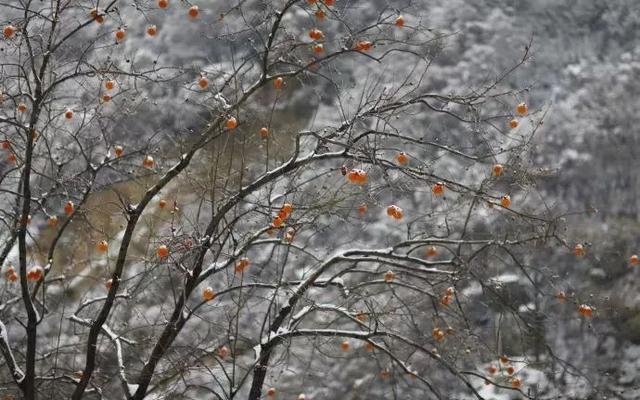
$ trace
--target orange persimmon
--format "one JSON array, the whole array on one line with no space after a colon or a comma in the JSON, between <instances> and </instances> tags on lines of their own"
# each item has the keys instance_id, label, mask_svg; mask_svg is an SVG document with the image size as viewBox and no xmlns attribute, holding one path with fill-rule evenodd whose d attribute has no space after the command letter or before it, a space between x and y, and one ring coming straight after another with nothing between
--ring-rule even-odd
<instances>
[{"instance_id":1,"label":"orange persimmon","mask_svg":"<svg viewBox=\"0 0 640 400\"><path fill-rule=\"evenodd\" d=\"M399 207L395 205L389 205L387 208L387 215L394 219L399 220L403 218L403 210Z\"/></svg>"},{"instance_id":2,"label":"orange persimmon","mask_svg":"<svg viewBox=\"0 0 640 400\"><path fill-rule=\"evenodd\" d=\"M509 208L512 203L511 199L509 195L503 195L500 200L500 204L505 208Z\"/></svg>"},{"instance_id":3,"label":"orange persimmon","mask_svg":"<svg viewBox=\"0 0 640 400\"><path fill-rule=\"evenodd\" d=\"M501 164L494 164L492 168L492 172L494 176L501 176L504 172L504 166Z\"/></svg>"},{"instance_id":4,"label":"orange persimmon","mask_svg":"<svg viewBox=\"0 0 640 400\"><path fill-rule=\"evenodd\" d=\"M102 253L106 253L108 250L108 242L105 240L103 240L99 242L96 247L99 252Z\"/></svg>"},{"instance_id":5,"label":"orange persimmon","mask_svg":"<svg viewBox=\"0 0 640 400\"><path fill-rule=\"evenodd\" d=\"M445 184L442 182L438 182L433 185L432 190L433 194L437 196L441 196L444 195L445 188Z\"/></svg>"},{"instance_id":6,"label":"orange persimmon","mask_svg":"<svg viewBox=\"0 0 640 400\"><path fill-rule=\"evenodd\" d=\"M72 201L68 201L65 205L64 209L65 213L69 216L74 212L75 206L74 208L74 204Z\"/></svg>"},{"instance_id":7,"label":"orange persimmon","mask_svg":"<svg viewBox=\"0 0 640 400\"><path fill-rule=\"evenodd\" d=\"M405 165L409 162L409 158L407 154L404 152L400 152L396 157L396 162L400 165Z\"/></svg>"},{"instance_id":8,"label":"orange persimmon","mask_svg":"<svg viewBox=\"0 0 640 400\"><path fill-rule=\"evenodd\" d=\"M524 102L522 102L517 105L516 110L518 114L523 115L527 113L528 111L528 107L526 103Z\"/></svg>"},{"instance_id":9,"label":"orange persimmon","mask_svg":"<svg viewBox=\"0 0 640 400\"><path fill-rule=\"evenodd\" d=\"M203 289L202 296L205 301L209 301L214 299L215 297L215 293L212 287L205 287L207 288Z\"/></svg>"},{"instance_id":10,"label":"orange persimmon","mask_svg":"<svg viewBox=\"0 0 640 400\"><path fill-rule=\"evenodd\" d=\"M168 257L169 253L169 248L165 245L160 245L157 249L157 256L161 259Z\"/></svg>"}]
</instances>

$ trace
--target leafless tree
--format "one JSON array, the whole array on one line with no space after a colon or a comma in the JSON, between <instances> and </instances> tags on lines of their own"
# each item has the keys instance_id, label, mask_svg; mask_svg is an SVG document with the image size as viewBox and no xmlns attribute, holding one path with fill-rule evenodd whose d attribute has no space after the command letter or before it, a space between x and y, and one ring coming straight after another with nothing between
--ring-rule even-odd
<instances>
[{"instance_id":1,"label":"leafless tree","mask_svg":"<svg viewBox=\"0 0 640 400\"><path fill-rule=\"evenodd\" d=\"M8 393L29 399L50 398L272 398L281 392L290 397L358 396L357 376L379 381L401 398L448 398L462 394L481 399L484 383L534 399L537 391L525 384L526 369L542 370L559 362L541 332L542 305L564 286L531 257L551 246L571 246L561 237L563 222L535 188L540 173L528 157L546 112L526 108L526 88L514 91L503 83L530 59L531 43L514 51L514 67L453 90L436 91L430 68L451 33L430 28L421 14L422 3L404 3L401 7L328 1L244 1L218 5L169 2L11 1L0 3L2 27L0 135L3 141L1 262L6 280L0 302L0 344ZM171 58L182 44L170 41L185 34L208 48L184 64ZM514 281L495 279L507 269L525 284L525 291L511 287ZM505 345L506 326L520 338Z\"/></svg>"}]
</instances>

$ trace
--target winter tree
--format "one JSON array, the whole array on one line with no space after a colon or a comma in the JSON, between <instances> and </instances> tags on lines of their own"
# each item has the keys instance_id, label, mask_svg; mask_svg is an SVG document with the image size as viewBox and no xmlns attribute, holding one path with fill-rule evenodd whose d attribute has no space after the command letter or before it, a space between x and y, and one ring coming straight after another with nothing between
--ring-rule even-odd
<instances>
[{"instance_id":1,"label":"winter tree","mask_svg":"<svg viewBox=\"0 0 640 400\"><path fill-rule=\"evenodd\" d=\"M0 262L3 278L0 306L1 389L6 398L169 399L471 398L484 399L503 393L524 399L557 393L557 374L578 374L579 368L566 364L546 336L547 320L560 312L574 324L587 324L596 311L587 295L566 291L566 283L545 261L545 255L560 248L570 257L588 257L589 246L565 238L565 214L548 204L536 185L545 172L531 157L548 108L528 102L528 84L516 89L506 83L518 69L527 68L534 48L526 35L511 51L511 66L450 86L432 74L432 66L445 51L454 32L430 25L423 2L335 2L331 0L217 2L157 1L11 0L0 3L1 42L0 81L0 137L2 141Z\"/></svg>"}]
</instances>

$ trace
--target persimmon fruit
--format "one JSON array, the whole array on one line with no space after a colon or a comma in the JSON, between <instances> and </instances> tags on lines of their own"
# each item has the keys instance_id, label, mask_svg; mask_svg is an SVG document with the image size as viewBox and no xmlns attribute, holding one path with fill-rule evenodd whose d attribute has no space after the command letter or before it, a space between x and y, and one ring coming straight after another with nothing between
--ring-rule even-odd
<instances>
[{"instance_id":1,"label":"persimmon fruit","mask_svg":"<svg viewBox=\"0 0 640 400\"><path fill-rule=\"evenodd\" d=\"M512 203L511 199L509 195L503 195L500 200L500 204L505 208L509 208Z\"/></svg>"},{"instance_id":2,"label":"persimmon fruit","mask_svg":"<svg viewBox=\"0 0 640 400\"><path fill-rule=\"evenodd\" d=\"M205 301L210 301L214 299L215 297L215 293L212 287L205 287L207 288L203 289L202 296Z\"/></svg>"},{"instance_id":3,"label":"persimmon fruit","mask_svg":"<svg viewBox=\"0 0 640 400\"><path fill-rule=\"evenodd\" d=\"M168 257L169 253L169 248L165 245L160 245L157 249L157 256L161 259Z\"/></svg>"},{"instance_id":4,"label":"persimmon fruit","mask_svg":"<svg viewBox=\"0 0 640 400\"><path fill-rule=\"evenodd\" d=\"M3 29L3 34L6 39L10 39L14 36L16 29L13 25L6 25Z\"/></svg>"},{"instance_id":5,"label":"persimmon fruit","mask_svg":"<svg viewBox=\"0 0 640 400\"><path fill-rule=\"evenodd\" d=\"M579 243L574 246L573 252L576 257L583 257L586 253L586 249L583 244L582 244Z\"/></svg>"},{"instance_id":6,"label":"persimmon fruit","mask_svg":"<svg viewBox=\"0 0 640 400\"><path fill-rule=\"evenodd\" d=\"M64 209L65 213L69 216L74 212L75 207L73 202L72 201L68 201L65 205Z\"/></svg>"},{"instance_id":7,"label":"persimmon fruit","mask_svg":"<svg viewBox=\"0 0 640 400\"><path fill-rule=\"evenodd\" d=\"M232 130L236 128L238 124L238 123L235 117L231 117L227 119L225 125L227 129Z\"/></svg>"},{"instance_id":8,"label":"persimmon fruit","mask_svg":"<svg viewBox=\"0 0 640 400\"><path fill-rule=\"evenodd\" d=\"M442 182L436 182L432 187L432 191L434 195L439 196L443 196L444 194L445 188L445 184Z\"/></svg>"},{"instance_id":9,"label":"persimmon fruit","mask_svg":"<svg viewBox=\"0 0 640 400\"><path fill-rule=\"evenodd\" d=\"M401 208L395 205L389 205L387 208L387 215L394 219L399 220L400 220L404 217L403 211Z\"/></svg>"},{"instance_id":10,"label":"persimmon fruit","mask_svg":"<svg viewBox=\"0 0 640 400\"><path fill-rule=\"evenodd\" d=\"M124 40L126 36L126 32L123 28L119 28L114 34L115 38L117 42L120 42Z\"/></svg>"},{"instance_id":11,"label":"persimmon fruit","mask_svg":"<svg viewBox=\"0 0 640 400\"><path fill-rule=\"evenodd\" d=\"M492 174L497 177L502 175L504 172L504 166L501 164L494 164L492 168Z\"/></svg>"},{"instance_id":12,"label":"persimmon fruit","mask_svg":"<svg viewBox=\"0 0 640 400\"><path fill-rule=\"evenodd\" d=\"M522 102L518 104L516 108L517 113L521 115L525 115L528 111L528 107L526 103L524 102Z\"/></svg>"},{"instance_id":13,"label":"persimmon fruit","mask_svg":"<svg viewBox=\"0 0 640 400\"><path fill-rule=\"evenodd\" d=\"M189 8L188 13L189 18L193 20L194 19L198 18L200 13L199 8L197 5L194 5Z\"/></svg>"},{"instance_id":14,"label":"persimmon fruit","mask_svg":"<svg viewBox=\"0 0 640 400\"><path fill-rule=\"evenodd\" d=\"M103 240L99 242L96 247L99 252L102 253L106 253L108 250L108 242L105 240Z\"/></svg>"},{"instance_id":15,"label":"persimmon fruit","mask_svg":"<svg viewBox=\"0 0 640 400\"><path fill-rule=\"evenodd\" d=\"M404 165L408 164L409 160L409 159L408 155L404 152L400 152L396 157L396 162L400 165Z\"/></svg>"}]
</instances>

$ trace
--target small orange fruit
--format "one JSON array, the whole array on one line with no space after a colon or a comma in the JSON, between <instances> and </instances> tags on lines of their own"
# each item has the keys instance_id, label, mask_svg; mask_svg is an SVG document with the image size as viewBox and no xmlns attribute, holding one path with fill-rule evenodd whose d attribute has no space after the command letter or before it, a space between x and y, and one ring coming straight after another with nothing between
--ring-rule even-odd
<instances>
[{"instance_id":1,"label":"small orange fruit","mask_svg":"<svg viewBox=\"0 0 640 400\"><path fill-rule=\"evenodd\" d=\"M515 378L511 379L511 384L512 388L517 389L521 387L522 383L520 379L513 377Z\"/></svg>"},{"instance_id":2,"label":"small orange fruit","mask_svg":"<svg viewBox=\"0 0 640 400\"><path fill-rule=\"evenodd\" d=\"M5 38L10 39L14 36L16 29L15 27L11 25L8 25L3 28L3 34Z\"/></svg>"},{"instance_id":3,"label":"small orange fruit","mask_svg":"<svg viewBox=\"0 0 640 400\"><path fill-rule=\"evenodd\" d=\"M97 250L102 253L106 253L108 250L108 242L105 240L101 240L97 245Z\"/></svg>"},{"instance_id":4,"label":"small orange fruit","mask_svg":"<svg viewBox=\"0 0 640 400\"><path fill-rule=\"evenodd\" d=\"M48 225L52 227L53 227L57 226L58 222L58 218L55 215L48 218Z\"/></svg>"},{"instance_id":5,"label":"small orange fruit","mask_svg":"<svg viewBox=\"0 0 640 400\"><path fill-rule=\"evenodd\" d=\"M212 287L207 287L203 290L202 295L202 296L205 301L210 301L214 299L215 297L215 293Z\"/></svg>"},{"instance_id":6,"label":"small orange fruit","mask_svg":"<svg viewBox=\"0 0 640 400\"><path fill-rule=\"evenodd\" d=\"M590 306L585 304L581 304L578 308L578 311L580 315L586 318L591 318L593 315L593 308Z\"/></svg>"},{"instance_id":7,"label":"small orange fruit","mask_svg":"<svg viewBox=\"0 0 640 400\"><path fill-rule=\"evenodd\" d=\"M324 20L326 16L325 12L323 10L319 9L314 13L314 14L317 19L320 20Z\"/></svg>"},{"instance_id":8,"label":"small orange fruit","mask_svg":"<svg viewBox=\"0 0 640 400\"><path fill-rule=\"evenodd\" d=\"M124 40L126 36L126 31L122 28L121 28L117 30L114 35L117 42L120 42Z\"/></svg>"},{"instance_id":9,"label":"small orange fruit","mask_svg":"<svg viewBox=\"0 0 640 400\"><path fill-rule=\"evenodd\" d=\"M272 387L267 390L267 396L271 398L275 398L276 394L276 389Z\"/></svg>"},{"instance_id":10,"label":"small orange fruit","mask_svg":"<svg viewBox=\"0 0 640 400\"><path fill-rule=\"evenodd\" d=\"M355 50L364 52L369 50L372 48L373 44L369 41L358 41L355 46Z\"/></svg>"},{"instance_id":11,"label":"small orange fruit","mask_svg":"<svg viewBox=\"0 0 640 400\"><path fill-rule=\"evenodd\" d=\"M309 37L314 40L319 40L325 37L322 31L318 29L315 28L309 31Z\"/></svg>"},{"instance_id":12,"label":"small orange fruit","mask_svg":"<svg viewBox=\"0 0 640 400\"><path fill-rule=\"evenodd\" d=\"M113 80L106 80L104 83L105 88L106 90L110 90L114 89L115 85L115 81Z\"/></svg>"},{"instance_id":13,"label":"small orange fruit","mask_svg":"<svg viewBox=\"0 0 640 400\"><path fill-rule=\"evenodd\" d=\"M341 343L341 349L345 352L349 351L350 347L350 343L346 340Z\"/></svg>"},{"instance_id":14,"label":"small orange fruit","mask_svg":"<svg viewBox=\"0 0 640 400\"><path fill-rule=\"evenodd\" d=\"M273 219L272 224L272 226L275 227L280 227L284 221L283 220L281 217L277 216Z\"/></svg>"},{"instance_id":15,"label":"small orange fruit","mask_svg":"<svg viewBox=\"0 0 640 400\"><path fill-rule=\"evenodd\" d=\"M38 267L34 267L28 271L27 275L27 279L33 281L39 281L43 276L43 271L42 267L36 266Z\"/></svg>"},{"instance_id":16,"label":"small orange fruit","mask_svg":"<svg viewBox=\"0 0 640 400\"><path fill-rule=\"evenodd\" d=\"M238 123L235 117L231 117L227 119L226 123L226 127L231 130L236 128Z\"/></svg>"},{"instance_id":17,"label":"small orange fruit","mask_svg":"<svg viewBox=\"0 0 640 400\"><path fill-rule=\"evenodd\" d=\"M505 208L509 208L512 203L511 199L509 195L503 195L500 200L500 204Z\"/></svg>"},{"instance_id":18,"label":"small orange fruit","mask_svg":"<svg viewBox=\"0 0 640 400\"><path fill-rule=\"evenodd\" d=\"M17 111L23 113L27 111L27 107L25 103L19 103L17 107Z\"/></svg>"},{"instance_id":19,"label":"small orange fruit","mask_svg":"<svg viewBox=\"0 0 640 400\"><path fill-rule=\"evenodd\" d=\"M149 155L146 155L143 160L142 164L144 168L150 169L154 168L155 162L153 157Z\"/></svg>"},{"instance_id":20,"label":"small orange fruit","mask_svg":"<svg viewBox=\"0 0 640 400\"><path fill-rule=\"evenodd\" d=\"M579 243L574 246L573 252L576 257L581 257L585 255L586 254L586 250L584 246L581 244Z\"/></svg>"},{"instance_id":21,"label":"small orange fruit","mask_svg":"<svg viewBox=\"0 0 640 400\"><path fill-rule=\"evenodd\" d=\"M162 9L166 9L169 5L169 4L168 0L158 0L158 7Z\"/></svg>"},{"instance_id":22,"label":"small orange fruit","mask_svg":"<svg viewBox=\"0 0 640 400\"><path fill-rule=\"evenodd\" d=\"M322 54L324 51L324 46L321 44L316 44L312 46L312 48L313 52L317 54Z\"/></svg>"},{"instance_id":23,"label":"small orange fruit","mask_svg":"<svg viewBox=\"0 0 640 400\"><path fill-rule=\"evenodd\" d=\"M566 293L564 291L560 291L554 296L558 301L563 302L567 299Z\"/></svg>"},{"instance_id":24,"label":"small orange fruit","mask_svg":"<svg viewBox=\"0 0 640 400\"><path fill-rule=\"evenodd\" d=\"M404 19L402 15L401 15L397 17L395 21L395 25L398 27L403 27L405 23Z\"/></svg>"},{"instance_id":25,"label":"small orange fruit","mask_svg":"<svg viewBox=\"0 0 640 400\"><path fill-rule=\"evenodd\" d=\"M235 272L238 273L242 273L248 268L250 264L250 260L248 258L244 257L243 257L236 263L235 268Z\"/></svg>"},{"instance_id":26,"label":"small orange fruit","mask_svg":"<svg viewBox=\"0 0 640 400\"><path fill-rule=\"evenodd\" d=\"M373 352L375 348L375 346L374 344L370 342L366 342L365 345L365 350L368 352Z\"/></svg>"},{"instance_id":27,"label":"small orange fruit","mask_svg":"<svg viewBox=\"0 0 640 400\"><path fill-rule=\"evenodd\" d=\"M165 245L160 245L157 249L157 256L161 259L168 257L169 253L169 248Z\"/></svg>"},{"instance_id":28,"label":"small orange fruit","mask_svg":"<svg viewBox=\"0 0 640 400\"><path fill-rule=\"evenodd\" d=\"M281 209L287 217L292 213L293 209L293 207L291 203L284 203Z\"/></svg>"},{"instance_id":29,"label":"small orange fruit","mask_svg":"<svg viewBox=\"0 0 640 400\"><path fill-rule=\"evenodd\" d=\"M639 256L634 254L630 258L630 264L635 266L636 265L640 264L640 260Z\"/></svg>"},{"instance_id":30,"label":"small orange fruit","mask_svg":"<svg viewBox=\"0 0 640 400\"><path fill-rule=\"evenodd\" d=\"M111 101L112 97L111 95L105 93L104 95L103 93L102 100L105 104L106 103Z\"/></svg>"},{"instance_id":31,"label":"small orange fruit","mask_svg":"<svg viewBox=\"0 0 640 400\"><path fill-rule=\"evenodd\" d=\"M15 154L14 153L10 153L7 157L7 160L12 164L16 164L17 162L17 158Z\"/></svg>"},{"instance_id":32,"label":"small orange fruit","mask_svg":"<svg viewBox=\"0 0 640 400\"><path fill-rule=\"evenodd\" d=\"M334 5L335 0L324 0L324 4L328 7L330 7Z\"/></svg>"},{"instance_id":33,"label":"small orange fruit","mask_svg":"<svg viewBox=\"0 0 640 400\"><path fill-rule=\"evenodd\" d=\"M514 118L510 120L509 125L512 129L514 129L518 127L519 125L518 119Z\"/></svg>"},{"instance_id":34,"label":"small orange fruit","mask_svg":"<svg viewBox=\"0 0 640 400\"><path fill-rule=\"evenodd\" d=\"M509 361L508 357L505 355L502 356L501 355L499 359L502 364L507 364Z\"/></svg>"},{"instance_id":35,"label":"small orange fruit","mask_svg":"<svg viewBox=\"0 0 640 400\"><path fill-rule=\"evenodd\" d=\"M259 132L259 134L262 139L266 139L269 135L269 131L266 127L262 127Z\"/></svg>"},{"instance_id":36,"label":"small orange fruit","mask_svg":"<svg viewBox=\"0 0 640 400\"><path fill-rule=\"evenodd\" d=\"M5 272L5 275L10 275L8 274L14 273L16 272L14 267L13 266L9 266Z\"/></svg>"},{"instance_id":37,"label":"small orange fruit","mask_svg":"<svg viewBox=\"0 0 640 400\"><path fill-rule=\"evenodd\" d=\"M409 162L409 158L405 152L400 152L396 157L396 162L400 165L405 165Z\"/></svg>"},{"instance_id":38,"label":"small orange fruit","mask_svg":"<svg viewBox=\"0 0 640 400\"><path fill-rule=\"evenodd\" d=\"M190 7L188 11L188 15L191 19L195 19L198 18L199 14L199 7L196 5L194 5Z\"/></svg>"},{"instance_id":39,"label":"small orange fruit","mask_svg":"<svg viewBox=\"0 0 640 400\"><path fill-rule=\"evenodd\" d=\"M439 342L443 341L445 337L445 333L439 328L434 328L432 332L432 335L434 339L438 342Z\"/></svg>"},{"instance_id":40,"label":"small orange fruit","mask_svg":"<svg viewBox=\"0 0 640 400\"><path fill-rule=\"evenodd\" d=\"M437 256L438 252L436 247L434 246L429 246L426 251L426 252L427 257L433 257Z\"/></svg>"},{"instance_id":41,"label":"small orange fruit","mask_svg":"<svg viewBox=\"0 0 640 400\"><path fill-rule=\"evenodd\" d=\"M399 207L395 205L391 205L387 207L387 215L393 218L394 219L399 220L403 218L403 210Z\"/></svg>"},{"instance_id":42,"label":"small orange fruit","mask_svg":"<svg viewBox=\"0 0 640 400\"><path fill-rule=\"evenodd\" d=\"M492 172L494 176L500 176L504 173L504 169L503 165L499 164L495 164L492 168Z\"/></svg>"},{"instance_id":43,"label":"small orange fruit","mask_svg":"<svg viewBox=\"0 0 640 400\"><path fill-rule=\"evenodd\" d=\"M203 76L199 78L198 83L198 84L201 89L205 89L209 86L209 82L207 78Z\"/></svg>"},{"instance_id":44,"label":"small orange fruit","mask_svg":"<svg viewBox=\"0 0 640 400\"><path fill-rule=\"evenodd\" d=\"M284 83L284 79L281 77L279 77L274 80L274 88L276 89L280 89L282 88Z\"/></svg>"},{"instance_id":45,"label":"small orange fruit","mask_svg":"<svg viewBox=\"0 0 640 400\"><path fill-rule=\"evenodd\" d=\"M364 216L366 214L368 207L366 204L360 204L358 208L358 212L360 216Z\"/></svg>"},{"instance_id":46,"label":"small orange fruit","mask_svg":"<svg viewBox=\"0 0 640 400\"><path fill-rule=\"evenodd\" d=\"M1 145L2 149L6 150L10 149L11 145L9 141L5 140L6 141L3 141Z\"/></svg>"},{"instance_id":47,"label":"small orange fruit","mask_svg":"<svg viewBox=\"0 0 640 400\"><path fill-rule=\"evenodd\" d=\"M69 109L67 109L64 114L65 118L70 120L71 119L73 118L74 114L73 110Z\"/></svg>"},{"instance_id":48,"label":"small orange fruit","mask_svg":"<svg viewBox=\"0 0 640 400\"><path fill-rule=\"evenodd\" d=\"M518 104L516 108L517 113L521 115L525 115L528 111L528 107L526 103L522 102Z\"/></svg>"},{"instance_id":49,"label":"small orange fruit","mask_svg":"<svg viewBox=\"0 0 640 400\"><path fill-rule=\"evenodd\" d=\"M69 217L72 213L73 215L74 209L75 209L74 204L72 201L68 201L65 205L64 210L65 212Z\"/></svg>"},{"instance_id":50,"label":"small orange fruit","mask_svg":"<svg viewBox=\"0 0 640 400\"><path fill-rule=\"evenodd\" d=\"M355 317L358 321L362 322L366 321L367 318L365 313L361 312L358 312L355 316Z\"/></svg>"},{"instance_id":51,"label":"small orange fruit","mask_svg":"<svg viewBox=\"0 0 640 400\"><path fill-rule=\"evenodd\" d=\"M114 146L114 152L116 156L117 157L121 157L124 153L124 149L122 146L118 145Z\"/></svg>"},{"instance_id":52,"label":"small orange fruit","mask_svg":"<svg viewBox=\"0 0 640 400\"><path fill-rule=\"evenodd\" d=\"M109 291L111 290L113 284L113 280L112 279L108 279L105 284L106 289Z\"/></svg>"},{"instance_id":53,"label":"small orange fruit","mask_svg":"<svg viewBox=\"0 0 640 400\"><path fill-rule=\"evenodd\" d=\"M18 280L18 276L16 272L12 272L14 273L7 274L7 276L6 277L9 282L16 282Z\"/></svg>"},{"instance_id":54,"label":"small orange fruit","mask_svg":"<svg viewBox=\"0 0 640 400\"><path fill-rule=\"evenodd\" d=\"M389 270L384 275L384 280L389 283L394 281L396 275L395 274L393 271Z\"/></svg>"},{"instance_id":55,"label":"small orange fruit","mask_svg":"<svg viewBox=\"0 0 640 400\"><path fill-rule=\"evenodd\" d=\"M497 368L493 365L491 365L487 368L487 372L492 375L496 373L497 372Z\"/></svg>"},{"instance_id":56,"label":"small orange fruit","mask_svg":"<svg viewBox=\"0 0 640 400\"><path fill-rule=\"evenodd\" d=\"M438 182L433 185L432 190L433 194L437 196L442 196L444 195L445 185L443 182Z\"/></svg>"},{"instance_id":57,"label":"small orange fruit","mask_svg":"<svg viewBox=\"0 0 640 400\"><path fill-rule=\"evenodd\" d=\"M223 345L218 348L216 352L219 358L224 359L228 356L229 352L229 349L225 346Z\"/></svg>"},{"instance_id":58,"label":"small orange fruit","mask_svg":"<svg viewBox=\"0 0 640 400\"><path fill-rule=\"evenodd\" d=\"M147 34L152 37L154 37L157 33L157 29L156 25L149 25L146 30Z\"/></svg>"},{"instance_id":59,"label":"small orange fruit","mask_svg":"<svg viewBox=\"0 0 640 400\"><path fill-rule=\"evenodd\" d=\"M449 306L452 300L452 296L448 295L443 295L440 300L440 303L445 306Z\"/></svg>"},{"instance_id":60,"label":"small orange fruit","mask_svg":"<svg viewBox=\"0 0 640 400\"><path fill-rule=\"evenodd\" d=\"M366 184L368 176L366 171L359 169L352 169L346 174L346 178L352 183L362 185Z\"/></svg>"},{"instance_id":61,"label":"small orange fruit","mask_svg":"<svg viewBox=\"0 0 640 400\"><path fill-rule=\"evenodd\" d=\"M512 375L516 372L515 371L514 367L510 366L506 368L506 372L508 375Z\"/></svg>"},{"instance_id":62,"label":"small orange fruit","mask_svg":"<svg viewBox=\"0 0 640 400\"><path fill-rule=\"evenodd\" d=\"M447 295L452 296L455 292L455 288L453 287L448 287L445 292Z\"/></svg>"},{"instance_id":63,"label":"small orange fruit","mask_svg":"<svg viewBox=\"0 0 640 400\"><path fill-rule=\"evenodd\" d=\"M167 201L163 199L160 199L158 203L158 206L160 209L164 209L166 207L167 203Z\"/></svg>"}]
</instances>

